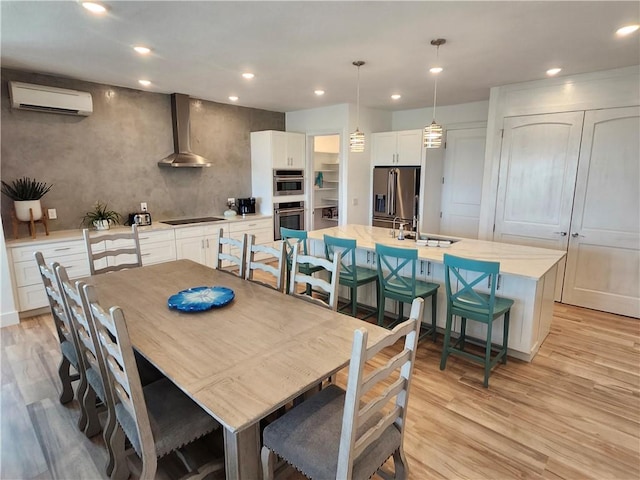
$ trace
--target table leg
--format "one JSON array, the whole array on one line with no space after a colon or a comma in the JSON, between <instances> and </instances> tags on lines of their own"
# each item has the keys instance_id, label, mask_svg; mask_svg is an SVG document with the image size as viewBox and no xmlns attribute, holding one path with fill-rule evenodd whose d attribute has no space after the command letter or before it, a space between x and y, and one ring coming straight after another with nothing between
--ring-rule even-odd
<instances>
[{"instance_id":1,"label":"table leg","mask_svg":"<svg viewBox=\"0 0 640 480\"><path fill-rule=\"evenodd\" d=\"M227 480L235 479L256 480L262 479L262 473L260 457L260 450L261 446L260 437L259 423L239 432L234 433L224 428L225 468Z\"/></svg>"}]
</instances>

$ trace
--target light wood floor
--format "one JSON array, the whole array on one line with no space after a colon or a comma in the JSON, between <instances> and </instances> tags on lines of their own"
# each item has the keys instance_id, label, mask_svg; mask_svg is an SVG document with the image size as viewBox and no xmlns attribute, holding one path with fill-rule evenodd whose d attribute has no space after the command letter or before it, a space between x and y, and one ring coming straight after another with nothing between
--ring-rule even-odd
<instances>
[{"instance_id":1,"label":"light wood floor","mask_svg":"<svg viewBox=\"0 0 640 480\"><path fill-rule=\"evenodd\" d=\"M427 338L420 343L410 401L405 446L412 479L503 479L520 478L543 479L640 479L640 320L557 304L551 332L532 364L510 359L506 366L499 365L491 376L489 389L483 389L481 367L451 356L445 372L438 370L442 336L435 345ZM20 325L1 329L1 422L0 479L83 479L104 478L103 468L106 457L100 436L90 440L77 430L78 407L76 400L65 407L58 402L60 390L57 367L60 356L49 315L44 315L23 321ZM165 479L171 469L169 465L160 476Z\"/></svg>"}]
</instances>

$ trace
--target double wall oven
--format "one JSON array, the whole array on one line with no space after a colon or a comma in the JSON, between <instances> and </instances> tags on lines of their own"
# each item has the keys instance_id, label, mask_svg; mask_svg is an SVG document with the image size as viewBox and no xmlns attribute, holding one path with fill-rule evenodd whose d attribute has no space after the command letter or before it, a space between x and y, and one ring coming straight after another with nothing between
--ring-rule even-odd
<instances>
[{"instance_id":1,"label":"double wall oven","mask_svg":"<svg viewBox=\"0 0 640 480\"><path fill-rule=\"evenodd\" d=\"M274 240L281 240L280 227L298 230L304 230L304 216L305 214L304 201L294 201L290 202L284 202L274 203Z\"/></svg>"}]
</instances>

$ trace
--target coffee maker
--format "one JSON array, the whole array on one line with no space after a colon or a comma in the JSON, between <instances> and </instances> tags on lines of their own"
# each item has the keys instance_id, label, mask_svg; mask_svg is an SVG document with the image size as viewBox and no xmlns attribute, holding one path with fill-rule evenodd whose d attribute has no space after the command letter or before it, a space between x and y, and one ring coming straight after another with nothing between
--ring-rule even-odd
<instances>
[{"instance_id":1,"label":"coffee maker","mask_svg":"<svg viewBox=\"0 0 640 480\"><path fill-rule=\"evenodd\" d=\"M250 214L256 214L256 202L255 197L250 197L248 198L238 198L237 203L238 213L243 215Z\"/></svg>"}]
</instances>

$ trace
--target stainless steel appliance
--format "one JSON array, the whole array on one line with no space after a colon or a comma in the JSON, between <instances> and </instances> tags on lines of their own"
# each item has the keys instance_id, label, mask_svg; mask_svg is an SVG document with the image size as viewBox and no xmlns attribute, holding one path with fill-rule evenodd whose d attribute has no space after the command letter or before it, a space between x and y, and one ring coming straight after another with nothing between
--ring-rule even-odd
<instances>
[{"instance_id":1,"label":"stainless steel appliance","mask_svg":"<svg viewBox=\"0 0 640 480\"><path fill-rule=\"evenodd\" d=\"M256 200L253 196L248 198L238 198L237 203L238 213L243 215L250 214L256 214Z\"/></svg>"},{"instance_id":2,"label":"stainless steel appliance","mask_svg":"<svg viewBox=\"0 0 640 480\"><path fill-rule=\"evenodd\" d=\"M417 216L419 211L420 167L375 167L373 175L373 206L372 225L391 229L395 218L397 228L401 222L405 224L407 230L415 230Z\"/></svg>"},{"instance_id":3,"label":"stainless steel appliance","mask_svg":"<svg viewBox=\"0 0 640 480\"><path fill-rule=\"evenodd\" d=\"M294 195L304 195L304 170L273 169L273 196Z\"/></svg>"},{"instance_id":4,"label":"stainless steel appliance","mask_svg":"<svg viewBox=\"0 0 640 480\"><path fill-rule=\"evenodd\" d=\"M274 240L281 240L280 227L283 227L298 230L304 230L304 201L298 201L296 202L286 202L274 203Z\"/></svg>"},{"instance_id":5,"label":"stainless steel appliance","mask_svg":"<svg viewBox=\"0 0 640 480\"><path fill-rule=\"evenodd\" d=\"M133 213L129 214L128 224L131 225L135 224L139 226L148 226L152 224L151 216L149 212L139 212L137 213Z\"/></svg>"}]
</instances>

